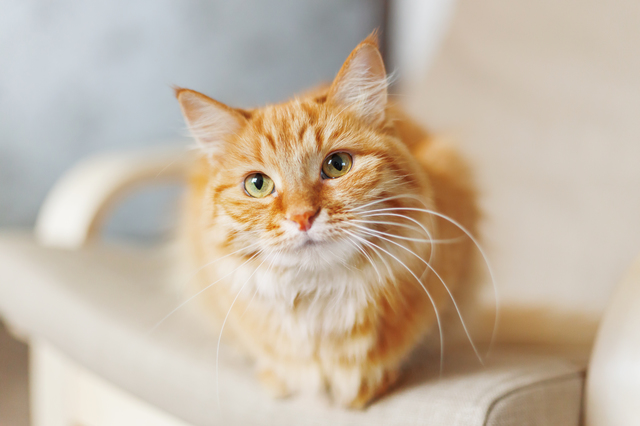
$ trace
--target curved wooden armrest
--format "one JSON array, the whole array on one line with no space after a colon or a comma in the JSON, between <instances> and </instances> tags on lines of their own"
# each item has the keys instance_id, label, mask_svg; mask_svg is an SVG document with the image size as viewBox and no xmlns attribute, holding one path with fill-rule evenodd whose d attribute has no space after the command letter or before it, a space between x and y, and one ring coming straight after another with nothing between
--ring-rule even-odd
<instances>
[{"instance_id":1,"label":"curved wooden armrest","mask_svg":"<svg viewBox=\"0 0 640 426\"><path fill-rule=\"evenodd\" d=\"M590 426L609 426L640 425L640 255L635 261L618 287L604 314L597 336L587 376L585 425Z\"/></svg>"},{"instance_id":2,"label":"curved wooden armrest","mask_svg":"<svg viewBox=\"0 0 640 426\"><path fill-rule=\"evenodd\" d=\"M184 146L171 148L156 148L132 152L101 154L85 159L72 168L59 179L47 196L41 208L36 222L35 233L38 242L47 246L69 249L76 249L82 247L96 234L107 211L122 194L144 182L184 179L189 166L193 160L192 154Z\"/></svg>"}]
</instances>

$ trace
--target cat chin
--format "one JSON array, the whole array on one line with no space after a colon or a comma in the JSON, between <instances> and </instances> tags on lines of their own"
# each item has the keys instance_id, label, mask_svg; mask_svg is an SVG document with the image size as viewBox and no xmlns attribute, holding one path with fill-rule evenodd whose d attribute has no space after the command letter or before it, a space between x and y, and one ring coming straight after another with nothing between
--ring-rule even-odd
<instances>
[{"instance_id":1,"label":"cat chin","mask_svg":"<svg viewBox=\"0 0 640 426\"><path fill-rule=\"evenodd\" d=\"M327 241L307 239L289 249L278 252L274 257L273 264L280 267L302 269L312 271L324 270L328 268L343 267L357 254L356 248L345 241Z\"/></svg>"}]
</instances>

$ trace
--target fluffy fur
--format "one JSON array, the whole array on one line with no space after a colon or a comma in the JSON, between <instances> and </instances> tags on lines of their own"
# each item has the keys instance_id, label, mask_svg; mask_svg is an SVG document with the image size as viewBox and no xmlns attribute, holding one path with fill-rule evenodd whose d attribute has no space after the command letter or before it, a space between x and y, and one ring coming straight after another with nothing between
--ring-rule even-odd
<instances>
[{"instance_id":1,"label":"fluffy fur","mask_svg":"<svg viewBox=\"0 0 640 426\"><path fill-rule=\"evenodd\" d=\"M184 115L203 155L194 169L185 214L185 232L193 265L203 268L204 279L198 284L209 311L216 314L228 334L234 336L256 361L258 376L273 394L282 396L301 391L328 390L337 404L361 408L385 391L396 381L403 361L426 334L437 329L437 316L452 304L449 290L466 291L460 285L470 264L471 243L455 224L428 211L450 218L473 233L477 217L474 195L465 165L454 151L436 141L388 102L386 73L374 36L368 37L353 51L330 86L283 103L252 110L236 110L188 89L175 89ZM348 152L353 158L352 170L338 179L322 179L322 161L333 152ZM275 192L263 198L251 198L243 189L244 178L257 171L274 180ZM294 217L305 214L316 218L306 232L298 227Z\"/></svg>"}]
</instances>

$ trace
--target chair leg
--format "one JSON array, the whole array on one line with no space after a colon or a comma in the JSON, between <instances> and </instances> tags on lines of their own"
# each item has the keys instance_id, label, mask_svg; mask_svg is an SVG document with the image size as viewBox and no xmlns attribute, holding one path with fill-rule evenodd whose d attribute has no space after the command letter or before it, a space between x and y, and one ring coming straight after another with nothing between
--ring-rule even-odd
<instances>
[{"instance_id":1,"label":"chair leg","mask_svg":"<svg viewBox=\"0 0 640 426\"><path fill-rule=\"evenodd\" d=\"M136 426L143 425L166 426L189 426L188 424L133 396L111 384L70 360L53 346L40 339L32 339L30 343L30 362L31 412L32 426Z\"/></svg>"},{"instance_id":2,"label":"chair leg","mask_svg":"<svg viewBox=\"0 0 640 426\"><path fill-rule=\"evenodd\" d=\"M69 426L73 424L70 392L71 368L59 354L50 345L39 339L32 339L29 346L30 354L30 405L32 426Z\"/></svg>"}]
</instances>

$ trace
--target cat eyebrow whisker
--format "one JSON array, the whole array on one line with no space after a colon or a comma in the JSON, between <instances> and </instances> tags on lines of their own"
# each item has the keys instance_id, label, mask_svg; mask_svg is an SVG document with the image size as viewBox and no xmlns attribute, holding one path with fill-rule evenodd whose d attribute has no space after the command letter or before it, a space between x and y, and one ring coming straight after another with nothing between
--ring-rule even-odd
<instances>
[{"instance_id":1,"label":"cat eyebrow whisker","mask_svg":"<svg viewBox=\"0 0 640 426\"><path fill-rule=\"evenodd\" d=\"M467 236L474 244L480 253L487 268L491 281L494 293L495 307L494 323L488 349L485 355L486 358L490 353L495 341L499 316L499 297L494 273L485 251L474 236L462 225L453 219L443 214L433 210L408 207L396 207L392 208L387 208L372 210L368 212L374 214L379 212L394 211L414 211L428 214L439 217L449 222L458 228L467 235Z\"/></svg>"},{"instance_id":2,"label":"cat eyebrow whisker","mask_svg":"<svg viewBox=\"0 0 640 426\"><path fill-rule=\"evenodd\" d=\"M483 358L480 355L476 346L472 339L454 296L445 282L432 265L414 252L403 245L387 238L364 231L370 235L387 241L403 249L419 259L437 277L444 287L447 292L460 319L463 329L476 356L481 365L485 366ZM421 277L422 280L425 277Z\"/></svg>"},{"instance_id":3,"label":"cat eyebrow whisker","mask_svg":"<svg viewBox=\"0 0 640 426\"><path fill-rule=\"evenodd\" d=\"M378 245L355 234L351 233L350 234L364 243L373 247L377 247L377 248L393 258L411 274L424 290L430 301L433 306L439 332L440 346L440 376L442 378L444 361L444 340L441 320L437 308L435 301L422 282L406 264L388 251Z\"/></svg>"}]
</instances>

